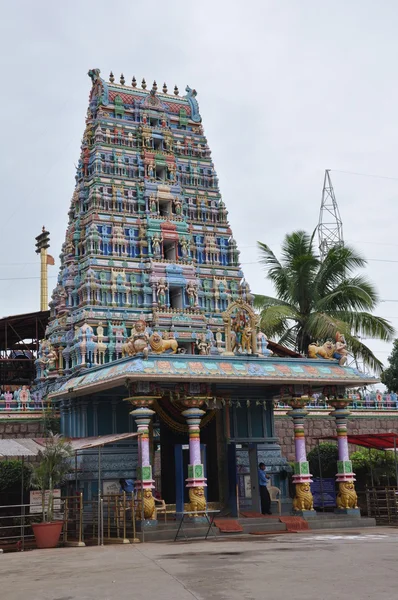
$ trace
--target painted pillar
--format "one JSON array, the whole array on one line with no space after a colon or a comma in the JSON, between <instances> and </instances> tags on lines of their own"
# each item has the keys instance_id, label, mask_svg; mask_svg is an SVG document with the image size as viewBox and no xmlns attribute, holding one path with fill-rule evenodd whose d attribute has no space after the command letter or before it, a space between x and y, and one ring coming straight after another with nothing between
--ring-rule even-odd
<instances>
[{"instance_id":1,"label":"painted pillar","mask_svg":"<svg viewBox=\"0 0 398 600\"><path fill-rule=\"evenodd\" d=\"M152 477L152 468L150 460L149 435L149 427L154 411L147 407L141 406L130 412L137 424L137 432L139 433L138 442L138 457L137 478L135 484L137 491L138 504L136 516L138 520L142 520L142 512L145 520L156 522L156 514L155 503L152 492L154 485L154 481Z\"/></svg>"},{"instance_id":2,"label":"painted pillar","mask_svg":"<svg viewBox=\"0 0 398 600\"><path fill-rule=\"evenodd\" d=\"M336 512L345 513L354 511L359 512L357 504L357 495L355 489L355 474L352 470L352 463L349 456L347 429L347 422L350 412L347 407L350 402L349 398L338 398L328 402L335 408L330 414L335 418L336 424L338 447L338 456L336 480L339 487L339 491L337 497L337 507Z\"/></svg>"},{"instance_id":3,"label":"painted pillar","mask_svg":"<svg viewBox=\"0 0 398 600\"><path fill-rule=\"evenodd\" d=\"M305 409L306 404L310 400L306 397L294 397L287 400L287 403L292 407L288 414L292 417L294 428L295 454L294 474L292 479L295 486L295 496L293 500L293 512L313 511L313 498L310 487L312 481L312 477L309 470L309 464L307 460L305 439L304 426L304 419L308 413Z\"/></svg>"},{"instance_id":4,"label":"painted pillar","mask_svg":"<svg viewBox=\"0 0 398 600\"><path fill-rule=\"evenodd\" d=\"M66 422L67 410L65 401L61 401L60 406L60 426L61 434L66 435L67 435Z\"/></svg>"},{"instance_id":5,"label":"painted pillar","mask_svg":"<svg viewBox=\"0 0 398 600\"><path fill-rule=\"evenodd\" d=\"M190 511L194 512L194 517L200 516L198 513L206 510L206 501L204 493L204 487L207 486L206 479L204 476L204 466L201 461L200 436L200 422L205 412L196 406L183 411L182 414L187 420L189 431L189 454L188 477L186 481L187 487L189 489Z\"/></svg>"}]
</instances>

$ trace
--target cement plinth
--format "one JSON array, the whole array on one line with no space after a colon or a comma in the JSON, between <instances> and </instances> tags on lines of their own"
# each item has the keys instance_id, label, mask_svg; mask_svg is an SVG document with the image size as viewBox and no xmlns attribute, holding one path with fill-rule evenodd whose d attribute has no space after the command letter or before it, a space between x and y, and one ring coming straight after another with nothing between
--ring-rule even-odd
<instances>
[{"instance_id":1,"label":"cement plinth","mask_svg":"<svg viewBox=\"0 0 398 600\"><path fill-rule=\"evenodd\" d=\"M155 520L145 519L143 520L137 520L136 523L136 529L137 531L141 531L144 529L156 529L158 525L158 520Z\"/></svg>"},{"instance_id":2,"label":"cement plinth","mask_svg":"<svg viewBox=\"0 0 398 600\"><path fill-rule=\"evenodd\" d=\"M305 519L313 518L317 516L317 512L314 510L304 510L300 511L292 511L291 515L294 516L301 517Z\"/></svg>"},{"instance_id":3,"label":"cement plinth","mask_svg":"<svg viewBox=\"0 0 398 600\"><path fill-rule=\"evenodd\" d=\"M336 508L334 512L336 514L345 515L349 515L353 517L361 517L360 509L359 508L355 509L344 509L340 508L338 509Z\"/></svg>"}]
</instances>

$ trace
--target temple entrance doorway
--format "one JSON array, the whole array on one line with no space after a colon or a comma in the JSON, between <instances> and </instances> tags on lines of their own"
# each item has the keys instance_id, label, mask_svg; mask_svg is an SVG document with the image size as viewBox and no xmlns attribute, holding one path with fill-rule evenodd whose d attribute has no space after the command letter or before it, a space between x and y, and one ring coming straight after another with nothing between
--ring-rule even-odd
<instances>
[{"instance_id":1,"label":"temple entrance doorway","mask_svg":"<svg viewBox=\"0 0 398 600\"><path fill-rule=\"evenodd\" d=\"M179 485L178 476L182 468L184 485L184 501L189 502L188 493L185 487L185 480L188 476L189 452L189 440L187 428L183 421L173 423L167 416L167 424L161 415L157 414L154 426L159 427L159 436L154 455L154 478L156 482L156 489L167 504L175 504ZM201 430L201 455L204 462L205 475L207 479L207 502L219 502L219 488L217 458L216 419L211 418Z\"/></svg>"},{"instance_id":2,"label":"temple entrance doorway","mask_svg":"<svg viewBox=\"0 0 398 600\"><path fill-rule=\"evenodd\" d=\"M234 516L237 516L238 512L245 511L261 513L261 508L258 477L258 462L257 443L239 443L231 442L228 446L228 465L230 489L231 507Z\"/></svg>"}]
</instances>

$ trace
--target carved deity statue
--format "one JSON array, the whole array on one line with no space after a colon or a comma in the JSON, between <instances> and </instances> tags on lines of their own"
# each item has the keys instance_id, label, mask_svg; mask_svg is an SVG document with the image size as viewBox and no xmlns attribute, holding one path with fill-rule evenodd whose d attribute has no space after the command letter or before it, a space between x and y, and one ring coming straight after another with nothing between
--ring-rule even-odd
<instances>
[{"instance_id":1,"label":"carved deity statue","mask_svg":"<svg viewBox=\"0 0 398 600\"><path fill-rule=\"evenodd\" d=\"M168 286L166 280L162 278L158 281L157 286L157 297L159 306L165 307L166 303Z\"/></svg>"},{"instance_id":2,"label":"carved deity statue","mask_svg":"<svg viewBox=\"0 0 398 600\"><path fill-rule=\"evenodd\" d=\"M180 242L181 248L181 254L183 258L187 258L189 254L189 244L188 240L184 237L183 237Z\"/></svg>"},{"instance_id":3,"label":"carved deity statue","mask_svg":"<svg viewBox=\"0 0 398 600\"><path fill-rule=\"evenodd\" d=\"M347 345L345 340L344 335L337 331L336 336L335 352L333 353L333 357L338 360L340 365L344 365L347 360Z\"/></svg>"},{"instance_id":4,"label":"carved deity statue","mask_svg":"<svg viewBox=\"0 0 398 600\"><path fill-rule=\"evenodd\" d=\"M131 332L131 336L126 343L122 345L122 356L133 356L139 353L143 353L145 359L147 358L149 349L148 345L149 341L149 337L146 331L146 322L140 319L135 323L133 328Z\"/></svg>"},{"instance_id":5,"label":"carved deity statue","mask_svg":"<svg viewBox=\"0 0 398 600\"><path fill-rule=\"evenodd\" d=\"M198 304L198 296L197 287L196 283L190 281L190 282L187 283L186 288L189 304L191 308L192 308Z\"/></svg>"},{"instance_id":6,"label":"carved deity statue","mask_svg":"<svg viewBox=\"0 0 398 600\"><path fill-rule=\"evenodd\" d=\"M208 355L210 352L211 347L210 343L206 340L205 334L200 334L197 339L196 342L196 346L200 355Z\"/></svg>"},{"instance_id":7,"label":"carved deity statue","mask_svg":"<svg viewBox=\"0 0 398 600\"><path fill-rule=\"evenodd\" d=\"M266 335L261 331L259 331L257 335L257 345L259 353L264 356L268 356L272 354L272 353L268 348L268 341Z\"/></svg>"},{"instance_id":8,"label":"carved deity statue","mask_svg":"<svg viewBox=\"0 0 398 600\"><path fill-rule=\"evenodd\" d=\"M161 255L161 245L163 241L163 237L162 237L157 233L155 233L152 238L152 247L153 253L156 257Z\"/></svg>"}]
</instances>

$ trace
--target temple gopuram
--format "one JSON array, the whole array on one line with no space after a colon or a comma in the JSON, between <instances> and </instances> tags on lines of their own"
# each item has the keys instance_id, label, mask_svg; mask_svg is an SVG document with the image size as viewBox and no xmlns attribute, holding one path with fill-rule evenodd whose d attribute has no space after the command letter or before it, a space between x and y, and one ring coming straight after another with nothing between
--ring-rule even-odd
<instances>
[{"instance_id":1,"label":"temple gopuram","mask_svg":"<svg viewBox=\"0 0 398 600\"><path fill-rule=\"evenodd\" d=\"M57 284L52 294L49 323L36 362L36 389L61 410L61 432L72 439L138 431L138 438L104 447L102 461L102 483L130 477L145 500L145 518L156 521L152 505L153 490L182 511L184 503L197 512L214 502L236 514L241 507L259 511L257 465L264 461L274 486L280 488L286 511L293 507L286 488L290 465L282 455L274 424L274 402L290 405L296 445L294 510L303 512L312 510L311 479L306 455L303 421L311 394L326 394L336 417L340 453L337 479L342 499L340 509L355 510L352 491L354 478L346 444L347 390L375 382L373 378L331 359L277 356L269 348L252 305L252 295L239 263L239 251L231 230L202 123L196 91L188 86L182 96L176 86L171 94L165 84L160 91L155 81L149 90L144 79L140 88L134 78L129 86L122 75L118 84L111 73L107 83L96 68L88 72L92 83L88 109ZM86 450L79 458L78 488L90 499L99 493L96 451Z\"/></svg>"}]
</instances>

